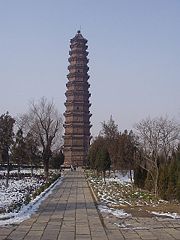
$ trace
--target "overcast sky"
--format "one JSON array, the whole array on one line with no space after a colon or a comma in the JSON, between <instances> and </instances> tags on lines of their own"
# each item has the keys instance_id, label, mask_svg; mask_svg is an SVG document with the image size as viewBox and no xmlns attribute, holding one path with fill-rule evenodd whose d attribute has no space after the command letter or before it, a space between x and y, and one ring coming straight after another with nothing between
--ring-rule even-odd
<instances>
[{"instance_id":1,"label":"overcast sky","mask_svg":"<svg viewBox=\"0 0 180 240\"><path fill-rule=\"evenodd\" d=\"M0 114L8 111L14 116L27 111L29 100L37 100L45 95L49 100L54 99L56 106L62 114L65 110L64 104L68 69L68 63L69 41L80 27L83 36L88 39L90 86L92 107L90 109L93 115L91 121L93 125L92 130L93 135L98 134L103 120L107 121L112 115L120 130L131 129L135 123L148 116L154 117L166 114L180 121L180 0L175 0L0 0Z\"/></svg>"}]
</instances>

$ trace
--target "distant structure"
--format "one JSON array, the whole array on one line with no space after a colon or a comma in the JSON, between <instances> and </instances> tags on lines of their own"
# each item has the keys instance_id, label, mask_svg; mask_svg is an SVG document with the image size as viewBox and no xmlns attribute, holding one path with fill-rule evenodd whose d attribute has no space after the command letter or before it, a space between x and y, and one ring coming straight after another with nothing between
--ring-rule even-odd
<instances>
[{"instance_id":1,"label":"distant structure","mask_svg":"<svg viewBox=\"0 0 180 240\"><path fill-rule=\"evenodd\" d=\"M66 110L64 114L65 118L64 129L65 127L64 142L64 147L65 165L76 165L81 166L86 165L87 161L87 155L91 136L90 131L91 126L90 123L90 118L92 114L90 114L89 108L91 105L89 101L90 94L88 88L89 90L90 85L88 82L89 77L88 72L89 68L87 65L89 61L87 57L88 54L87 49L87 41L82 35L80 31L78 31L74 38L70 40L70 47L71 49L69 53L70 56L68 60L70 64L68 67L69 73L67 76L68 80L67 85L67 90L65 94L66 96L66 100L65 104Z\"/></svg>"}]
</instances>

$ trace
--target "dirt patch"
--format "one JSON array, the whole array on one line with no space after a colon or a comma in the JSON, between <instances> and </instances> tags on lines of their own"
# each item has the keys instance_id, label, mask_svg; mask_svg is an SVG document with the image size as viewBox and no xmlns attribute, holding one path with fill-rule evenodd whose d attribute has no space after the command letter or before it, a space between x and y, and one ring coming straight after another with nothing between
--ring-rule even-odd
<instances>
[{"instance_id":1,"label":"dirt patch","mask_svg":"<svg viewBox=\"0 0 180 240\"><path fill-rule=\"evenodd\" d=\"M165 204L160 204L156 206L132 206L116 205L108 204L108 206L117 209L122 209L126 212L132 215L132 217L151 217L156 216L151 212L168 213L178 213L176 214L180 215L180 204L176 203L167 203ZM166 217L167 219L167 216Z\"/></svg>"}]
</instances>

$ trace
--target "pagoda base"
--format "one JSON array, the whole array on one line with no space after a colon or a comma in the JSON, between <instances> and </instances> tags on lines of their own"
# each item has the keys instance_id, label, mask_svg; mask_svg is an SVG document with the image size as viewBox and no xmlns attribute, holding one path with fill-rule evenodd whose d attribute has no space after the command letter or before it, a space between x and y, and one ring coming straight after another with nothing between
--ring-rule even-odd
<instances>
[{"instance_id":1,"label":"pagoda base","mask_svg":"<svg viewBox=\"0 0 180 240\"><path fill-rule=\"evenodd\" d=\"M84 152L76 150L77 151L66 150L65 152L64 150L64 154L65 158L64 161L64 165L82 166L88 165L87 164L87 154Z\"/></svg>"}]
</instances>

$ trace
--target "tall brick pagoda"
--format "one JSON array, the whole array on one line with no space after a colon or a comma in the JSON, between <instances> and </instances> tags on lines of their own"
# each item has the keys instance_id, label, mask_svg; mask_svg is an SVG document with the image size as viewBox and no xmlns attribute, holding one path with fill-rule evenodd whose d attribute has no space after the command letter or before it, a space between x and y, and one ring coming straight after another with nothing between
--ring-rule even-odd
<instances>
[{"instance_id":1,"label":"tall brick pagoda","mask_svg":"<svg viewBox=\"0 0 180 240\"><path fill-rule=\"evenodd\" d=\"M78 31L74 38L70 39L70 47L71 49L69 53L70 56L68 60L70 64L68 67L69 73L67 76L68 80L67 85L67 90L65 94L66 96L66 100L65 104L66 110L64 114L65 118L64 129L65 127L64 142L64 147L65 165L76 165L81 166L86 165L87 161L87 154L91 137L90 132L91 125L90 124L90 119L91 115L89 109L91 105L89 101L90 94L88 88L89 90L90 85L88 82L89 77L88 72L89 68L87 65L89 60L87 59L88 52L86 51L88 47L87 45L87 41L82 35L80 31Z\"/></svg>"}]
</instances>

